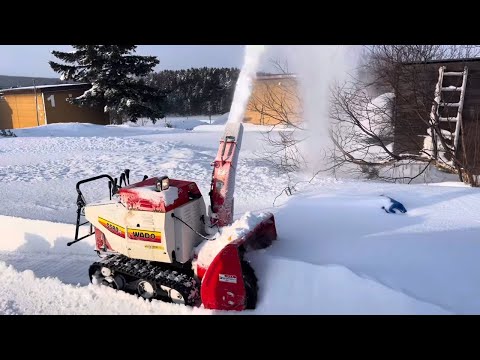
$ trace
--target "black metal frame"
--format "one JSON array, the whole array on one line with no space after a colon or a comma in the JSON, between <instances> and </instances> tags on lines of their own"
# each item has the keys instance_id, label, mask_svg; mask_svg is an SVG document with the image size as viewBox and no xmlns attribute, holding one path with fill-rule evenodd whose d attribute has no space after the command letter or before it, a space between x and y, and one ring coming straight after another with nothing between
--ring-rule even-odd
<instances>
[{"instance_id":1,"label":"black metal frame","mask_svg":"<svg viewBox=\"0 0 480 360\"><path fill-rule=\"evenodd\" d=\"M94 234L93 228L92 224L87 221L80 223L80 219L82 215L82 211L86 204L85 200L82 193L80 189L80 185L88 182L95 181L102 178L108 178L110 182L109 181L109 185L110 201L113 193L114 194L117 192L118 188L116 183L111 176L106 174L102 174L94 177L85 179L80 181L76 184L77 198L77 215L75 235L75 240L66 244L69 246L90 236ZM79 227L87 224L90 224L90 229L89 234L82 237L78 238Z\"/></svg>"}]
</instances>

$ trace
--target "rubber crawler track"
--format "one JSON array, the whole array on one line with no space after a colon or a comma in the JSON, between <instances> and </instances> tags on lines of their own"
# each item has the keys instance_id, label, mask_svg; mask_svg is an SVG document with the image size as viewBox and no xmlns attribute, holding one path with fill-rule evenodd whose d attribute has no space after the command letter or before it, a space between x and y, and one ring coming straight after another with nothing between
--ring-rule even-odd
<instances>
[{"instance_id":1,"label":"rubber crawler track","mask_svg":"<svg viewBox=\"0 0 480 360\"><path fill-rule=\"evenodd\" d=\"M193 306L199 306L201 302L200 297L199 284L192 275L188 274L180 269L173 269L167 268L161 264L150 263L144 260L132 259L120 254L113 254L106 257L100 261L93 263L89 269L90 282L95 274L99 274L101 267L106 267L110 269L114 275L122 275L129 284L134 284L139 280L147 280L157 289L156 295L152 298L168 302L172 299L166 297L165 292L160 290L162 285L177 291L182 295L186 305ZM134 294L138 293L130 285L121 290L123 291Z\"/></svg>"}]
</instances>

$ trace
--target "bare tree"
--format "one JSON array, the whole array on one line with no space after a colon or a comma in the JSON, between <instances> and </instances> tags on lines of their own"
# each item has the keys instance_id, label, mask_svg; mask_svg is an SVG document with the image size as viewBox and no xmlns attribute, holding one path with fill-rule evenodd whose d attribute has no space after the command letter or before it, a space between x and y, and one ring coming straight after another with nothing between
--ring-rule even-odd
<instances>
[{"instance_id":1,"label":"bare tree","mask_svg":"<svg viewBox=\"0 0 480 360\"><path fill-rule=\"evenodd\" d=\"M406 180L411 181L424 173L431 164L447 172L458 174L460 179L474 186L479 186L474 172L479 165L466 155L465 131L461 132L463 140L458 148L454 144L455 125L453 120L446 123L439 121L438 107L441 102L454 102L442 97L439 88L434 86L438 78L434 71L435 67L426 61L434 60L475 57L479 55L479 47L468 45L457 46L427 45L379 45L366 48L366 57L362 66L363 79L357 78L351 79L348 84L337 85L332 94L332 127L331 136L337 150L335 157L337 163L348 163L357 165L359 169L371 176L391 181ZM371 88L391 91L389 100L379 104L373 96L378 95ZM418 165L417 170L405 176L393 170L400 167L410 166L414 164ZM395 126L398 130L395 143L388 129L394 130ZM401 110L403 118L398 116Z\"/></svg>"}]
</instances>

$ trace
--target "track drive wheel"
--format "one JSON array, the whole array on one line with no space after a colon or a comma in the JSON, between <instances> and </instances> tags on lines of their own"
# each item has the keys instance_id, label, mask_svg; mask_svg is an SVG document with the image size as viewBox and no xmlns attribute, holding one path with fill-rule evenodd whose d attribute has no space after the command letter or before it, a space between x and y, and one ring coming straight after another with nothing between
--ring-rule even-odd
<instances>
[{"instance_id":1,"label":"track drive wheel","mask_svg":"<svg viewBox=\"0 0 480 360\"><path fill-rule=\"evenodd\" d=\"M256 307L258 290L257 279L254 270L248 261L242 260L241 263L243 276L243 280L245 288L246 294L246 309L255 309Z\"/></svg>"},{"instance_id":2,"label":"track drive wheel","mask_svg":"<svg viewBox=\"0 0 480 360\"><path fill-rule=\"evenodd\" d=\"M137 284L137 293L143 298L147 300L154 299L157 293L155 284L151 282L146 280L140 279Z\"/></svg>"}]
</instances>

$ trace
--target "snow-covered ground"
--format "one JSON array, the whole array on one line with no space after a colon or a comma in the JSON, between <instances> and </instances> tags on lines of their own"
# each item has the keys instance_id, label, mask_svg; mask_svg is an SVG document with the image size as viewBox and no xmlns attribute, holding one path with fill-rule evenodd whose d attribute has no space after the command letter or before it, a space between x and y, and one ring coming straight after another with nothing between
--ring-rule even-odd
<instances>
[{"instance_id":1,"label":"snow-covered ground","mask_svg":"<svg viewBox=\"0 0 480 360\"><path fill-rule=\"evenodd\" d=\"M254 314L423 314L480 313L479 261L480 247L480 194L478 190L451 183L435 185L400 185L325 178L300 186L301 191L290 197L283 195L272 205L275 198L287 184L287 179L277 174L257 156L265 128L247 125L244 135L237 174L235 197L235 218L249 211L272 211L275 215L279 238L271 247L248 255L259 279L259 302ZM106 127L84 124L60 124L16 131L17 138L0 138L0 314L213 314L217 312L154 301L148 302L130 295L89 284L88 267L97 258L93 251L93 239L87 239L68 248L65 244L73 238L76 206L75 183L81 179L103 173L118 175L126 168L131 168L131 181L141 179L143 175L168 175L173 178L196 181L203 194L207 194L210 185L211 167L223 129L221 116L216 124L210 125L208 119L199 119L197 124L177 121L177 127L167 128L161 124L142 126L131 125ZM380 208L385 202L382 193L402 202L409 211L405 214L388 214ZM87 201L108 195L107 184L93 183L86 196Z\"/></svg>"}]
</instances>

